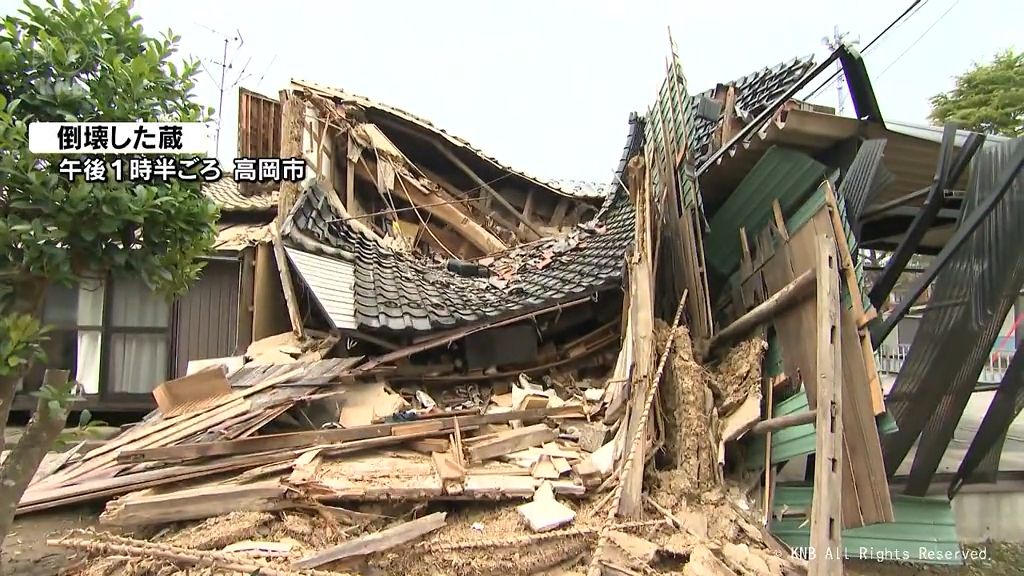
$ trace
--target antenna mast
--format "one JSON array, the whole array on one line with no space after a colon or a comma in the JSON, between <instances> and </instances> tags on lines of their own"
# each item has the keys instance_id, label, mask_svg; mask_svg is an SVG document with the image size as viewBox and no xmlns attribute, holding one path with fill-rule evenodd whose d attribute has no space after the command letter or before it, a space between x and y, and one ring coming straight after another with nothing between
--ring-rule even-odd
<instances>
[{"instance_id":1,"label":"antenna mast","mask_svg":"<svg viewBox=\"0 0 1024 576\"><path fill-rule=\"evenodd\" d=\"M246 72L251 61L251 56L247 61L234 81L228 84L227 70L234 68L234 61L245 42L239 29L234 35L226 35L204 25L196 23L223 39L223 48L221 60L206 59L200 62L204 69L217 86L219 94L218 99L215 144L215 157L219 157L220 148L219 148L223 117L223 107L225 91L235 87L250 76ZM206 63L212 64L220 68L219 81L208 69ZM229 58L229 48L231 44L236 44Z\"/></svg>"},{"instance_id":2,"label":"antenna mast","mask_svg":"<svg viewBox=\"0 0 1024 576\"><path fill-rule=\"evenodd\" d=\"M859 37L846 42L849 32L840 32L837 24L834 28L832 37L823 37L823 42L831 51L835 51L842 43L852 47L860 43ZM838 115L842 115L845 108L845 77L842 71L842 64L837 61L836 66L837 67L836 80L837 104L836 111Z\"/></svg>"}]
</instances>

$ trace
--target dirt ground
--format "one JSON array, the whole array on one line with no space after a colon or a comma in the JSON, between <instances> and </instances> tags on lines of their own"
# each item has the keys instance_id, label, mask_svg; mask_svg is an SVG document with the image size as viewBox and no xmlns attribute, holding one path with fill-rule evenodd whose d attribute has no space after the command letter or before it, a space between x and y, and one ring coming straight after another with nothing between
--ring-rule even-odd
<instances>
[{"instance_id":1,"label":"dirt ground","mask_svg":"<svg viewBox=\"0 0 1024 576\"><path fill-rule=\"evenodd\" d=\"M17 520L11 533L4 544L2 556L7 568L7 573L22 576L57 576L63 568L75 563L77 558L74 552L46 547L45 540L51 535L75 528L93 527L100 511L100 507L83 507L29 515ZM846 574L852 576L1024 576L1024 545L1012 545L993 543L981 546L988 551L989 560L962 567L945 567L902 565L893 563L880 563L860 561L848 563Z\"/></svg>"},{"instance_id":2,"label":"dirt ground","mask_svg":"<svg viewBox=\"0 0 1024 576\"><path fill-rule=\"evenodd\" d=\"M75 552L66 550L47 547L46 540L49 536L77 528L83 528L95 526L101 507L80 507L30 514L16 519L12 531L7 537L3 545L2 558L7 570L7 574L22 576L55 576L64 568L75 561Z\"/></svg>"}]
</instances>

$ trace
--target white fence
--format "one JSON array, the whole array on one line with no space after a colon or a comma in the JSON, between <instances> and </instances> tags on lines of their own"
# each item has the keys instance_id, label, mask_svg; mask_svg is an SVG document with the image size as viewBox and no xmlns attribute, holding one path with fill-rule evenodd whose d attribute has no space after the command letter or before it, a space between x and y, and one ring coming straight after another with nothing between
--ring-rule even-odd
<instances>
[{"instance_id":1,"label":"white fence","mask_svg":"<svg viewBox=\"0 0 1024 576\"><path fill-rule=\"evenodd\" d=\"M909 351L910 345L901 344L897 346L883 345L875 353L875 359L877 368L880 373L896 374L900 371ZM988 361L979 376L979 383L999 383L1005 374L1014 353L1013 351L1001 350L994 350L990 353Z\"/></svg>"}]
</instances>

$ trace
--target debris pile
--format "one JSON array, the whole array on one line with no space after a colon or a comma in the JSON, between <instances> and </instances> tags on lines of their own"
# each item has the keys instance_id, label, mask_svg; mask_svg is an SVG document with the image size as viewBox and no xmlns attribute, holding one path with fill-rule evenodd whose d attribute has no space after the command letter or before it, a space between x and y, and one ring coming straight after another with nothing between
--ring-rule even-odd
<instances>
[{"instance_id":1,"label":"debris pile","mask_svg":"<svg viewBox=\"0 0 1024 576\"><path fill-rule=\"evenodd\" d=\"M101 446L73 453L34 481L18 508L21 514L95 499L107 502L100 522L110 532L65 534L52 544L87 551L93 559L80 573L162 574L192 568L210 573L527 575L557 568L568 573L766 575L842 573L842 529L895 521L880 441L885 409L866 326L876 314L864 298L846 193L835 192L843 175L783 141L819 142L818 126L785 120L804 115L837 118L789 100L803 82L827 67L799 59L691 98L675 53L664 84L647 116L634 115L613 185L602 189L544 181L511 169L416 116L342 91L295 80L280 102L281 150L301 151L316 170L316 181L282 186L272 244L291 331L253 343L243 358L195 360L188 375L156 388L159 409ZM815 481L803 507L775 506L777 475L789 463L804 464ZM793 551L809 547L816 553L805 562ZM796 526L777 539L773 525Z\"/></svg>"}]
</instances>

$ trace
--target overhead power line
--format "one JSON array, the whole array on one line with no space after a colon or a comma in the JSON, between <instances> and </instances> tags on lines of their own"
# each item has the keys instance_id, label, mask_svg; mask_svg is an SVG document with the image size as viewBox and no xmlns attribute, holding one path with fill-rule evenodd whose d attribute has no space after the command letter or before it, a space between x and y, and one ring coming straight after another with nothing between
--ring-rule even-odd
<instances>
[{"instance_id":1,"label":"overhead power line","mask_svg":"<svg viewBox=\"0 0 1024 576\"><path fill-rule=\"evenodd\" d=\"M960 0L955 0L932 24L905 49L887 66L882 71L877 77L878 79L882 76L898 62L916 45L940 22L959 4Z\"/></svg>"},{"instance_id":2,"label":"overhead power line","mask_svg":"<svg viewBox=\"0 0 1024 576\"><path fill-rule=\"evenodd\" d=\"M887 33L896 26L916 8L928 0L914 0L906 10L890 23L869 42L862 51L865 52L869 49L880 39ZM821 92L825 88L830 85L841 72L840 69L818 86L806 99L812 98Z\"/></svg>"}]
</instances>

